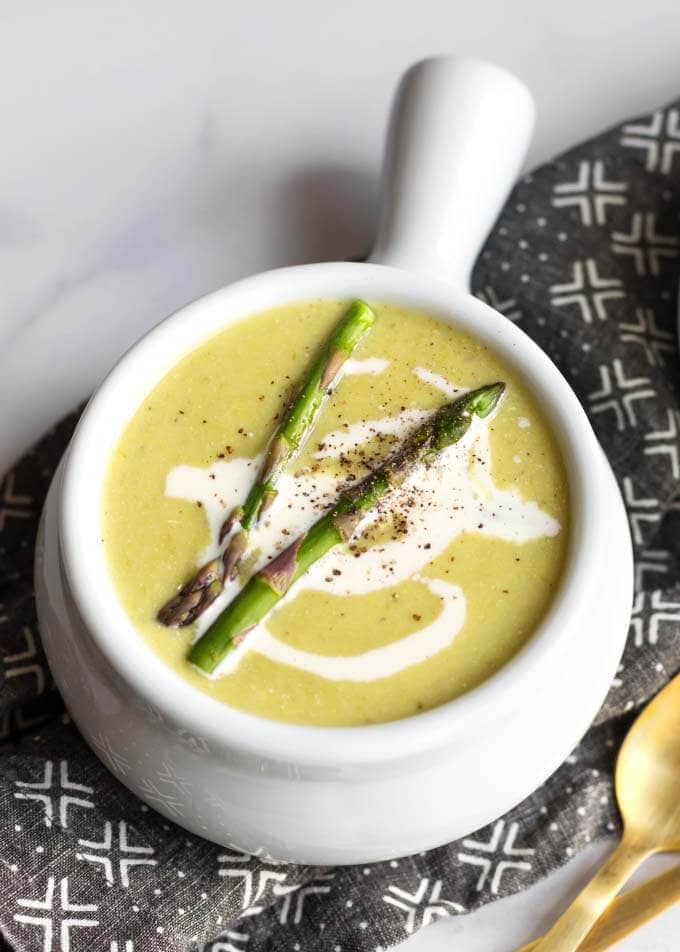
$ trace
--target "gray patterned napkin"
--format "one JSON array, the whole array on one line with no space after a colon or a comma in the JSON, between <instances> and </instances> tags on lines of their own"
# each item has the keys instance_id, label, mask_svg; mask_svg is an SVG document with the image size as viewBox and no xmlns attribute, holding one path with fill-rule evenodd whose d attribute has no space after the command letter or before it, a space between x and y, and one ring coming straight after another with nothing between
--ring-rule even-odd
<instances>
[{"instance_id":1,"label":"gray patterned napkin","mask_svg":"<svg viewBox=\"0 0 680 952\"><path fill-rule=\"evenodd\" d=\"M636 711L680 668L680 381L675 332L675 304L680 240L680 105L674 105L611 130L525 178L515 189L473 274L476 292L535 338L563 370L588 411L617 476L627 506L636 552L636 593L628 643L618 675L597 720L579 746L546 784L503 818L467 838L420 855L371 866L327 869L269 864L189 835L137 800L109 774L70 723L47 670L36 625L32 587L33 547L39 511L51 476L78 416L65 420L6 476L0 490L0 946L19 952L364 952L379 952L439 917L458 915L533 884L593 840L615 833L620 823L612 796L612 767L617 748ZM157 798L171 800L176 777L159 777Z\"/></svg>"}]
</instances>

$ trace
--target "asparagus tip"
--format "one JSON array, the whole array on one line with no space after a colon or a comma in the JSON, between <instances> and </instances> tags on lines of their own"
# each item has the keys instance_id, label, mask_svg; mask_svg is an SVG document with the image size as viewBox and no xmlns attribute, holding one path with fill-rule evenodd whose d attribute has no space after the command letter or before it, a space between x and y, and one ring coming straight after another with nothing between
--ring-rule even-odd
<instances>
[{"instance_id":1,"label":"asparagus tip","mask_svg":"<svg viewBox=\"0 0 680 952\"><path fill-rule=\"evenodd\" d=\"M347 318L355 319L359 317L363 318L370 326L375 322L376 316L372 309L370 307L364 299L355 299L352 303L348 312Z\"/></svg>"},{"instance_id":2,"label":"asparagus tip","mask_svg":"<svg viewBox=\"0 0 680 952\"><path fill-rule=\"evenodd\" d=\"M504 382L498 382L482 387L472 395L472 400L469 407L470 412L481 418L487 417L497 406L505 390L506 386Z\"/></svg>"}]
</instances>

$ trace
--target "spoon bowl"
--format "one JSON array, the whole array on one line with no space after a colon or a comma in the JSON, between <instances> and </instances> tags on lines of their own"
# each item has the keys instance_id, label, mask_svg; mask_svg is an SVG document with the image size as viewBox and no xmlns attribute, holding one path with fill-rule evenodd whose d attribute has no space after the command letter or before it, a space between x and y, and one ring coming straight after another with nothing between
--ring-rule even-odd
<instances>
[{"instance_id":1,"label":"spoon bowl","mask_svg":"<svg viewBox=\"0 0 680 952\"><path fill-rule=\"evenodd\" d=\"M635 721L621 748L616 769L616 795L627 832L634 833L636 837L656 846L656 850L680 850L680 674L658 694Z\"/></svg>"},{"instance_id":2,"label":"spoon bowl","mask_svg":"<svg viewBox=\"0 0 680 952\"><path fill-rule=\"evenodd\" d=\"M615 789L624 822L624 832L620 843L599 871L538 944L533 948L533 952L575 952L594 924L639 864L652 853L680 850L680 675L677 675L653 700L636 719L621 748L616 766Z\"/></svg>"}]
</instances>

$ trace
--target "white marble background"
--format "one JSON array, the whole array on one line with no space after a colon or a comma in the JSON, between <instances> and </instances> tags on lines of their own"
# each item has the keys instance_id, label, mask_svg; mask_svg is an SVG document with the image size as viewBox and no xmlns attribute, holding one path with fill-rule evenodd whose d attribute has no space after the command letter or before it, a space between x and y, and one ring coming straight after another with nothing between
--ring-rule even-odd
<instances>
[{"instance_id":1,"label":"white marble background","mask_svg":"<svg viewBox=\"0 0 680 952\"><path fill-rule=\"evenodd\" d=\"M473 4L452 0L347 0L332 5L315 0L192 0L0 0L0 471L49 425L90 391L114 360L140 333L186 301L233 279L264 268L360 253L369 247L373 227L376 185L387 107L397 78L408 63L432 53L455 52L487 56L517 71L532 87L540 110L530 166L607 125L680 94L680 3L676 0L561 0L477 0ZM407 943L404 952L506 952L547 924L587 874L605 847L596 847L534 890L466 917L438 923ZM680 910L675 910L620 945L629 952L670 952L678 949Z\"/></svg>"}]
</instances>

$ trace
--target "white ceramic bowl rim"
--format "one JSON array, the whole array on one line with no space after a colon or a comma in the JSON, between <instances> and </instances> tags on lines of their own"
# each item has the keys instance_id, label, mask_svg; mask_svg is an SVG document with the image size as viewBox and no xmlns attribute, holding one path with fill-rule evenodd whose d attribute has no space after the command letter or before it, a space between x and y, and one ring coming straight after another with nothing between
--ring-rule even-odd
<instances>
[{"instance_id":1,"label":"white ceramic bowl rim","mask_svg":"<svg viewBox=\"0 0 680 952\"><path fill-rule=\"evenodd\" d=\"M574 393L549 358L516 326L476 298L439 281L381 265L340 262L280 269L240 281L189 304L154 328L122 358L92 398L79 423L68 454L60 502L60 539L65 570L77 607L94 642L138 699L154 706L165 718L214 745L242 749L275 759L326 765L388 760L438 747L456 738L473 737L477 727L500 710L512 710L547 654L565 648L571 612L589 586L600 529L595 491L590 488L593 463L600 452L588 420ZM100 540L101 490L110 454L123 429L144 398L180 358L234 320L288 302L318 297L349 298L354 296L421 309L450 321L488 344L525 376L540 399L561 447L569 477L571 497L570 547L562 583L545 618L520 652L496 674L471 691L435 709L402 720L370 726L328 728L274 722L230 708L190 685L160 659L137 633L117 598Z\"/></svg>"}]
</instances>

